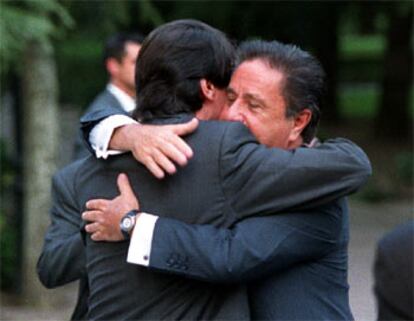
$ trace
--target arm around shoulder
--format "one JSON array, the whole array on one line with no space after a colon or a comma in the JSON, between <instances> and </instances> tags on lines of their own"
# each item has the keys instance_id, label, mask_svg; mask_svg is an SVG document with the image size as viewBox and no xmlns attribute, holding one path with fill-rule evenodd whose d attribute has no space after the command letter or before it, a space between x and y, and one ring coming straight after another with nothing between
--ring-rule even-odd
<instances>
[{"instance_id":1,"label":"arm around shoulder","mask_svg":"<svg viewBox=\"0 0 414 321\"><path fill-rule=\"evenodd\" d=\"M302 210L325 204L354 192L366 181L371 172L369 160L363 151L353 143L345 139L337 139L329 141L316 148L299 148L292 150L285 150L277 148L268 148L257 143L245 127L239 124L235 124L228 129L222 141L220 162L221 178L224 194L235 214L236 219L257 215L272 215L277 212L289 210Z\"/></svg>"}]
</instances>

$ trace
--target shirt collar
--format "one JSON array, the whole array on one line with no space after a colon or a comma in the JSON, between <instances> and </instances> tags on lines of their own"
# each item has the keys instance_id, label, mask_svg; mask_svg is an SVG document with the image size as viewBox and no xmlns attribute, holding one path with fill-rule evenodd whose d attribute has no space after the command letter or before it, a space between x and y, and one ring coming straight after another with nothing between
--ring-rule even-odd
<instances>
[{"instance_id":1,"label":"shirt collar","mask_svg":"<svg viewBox=\"0 0 414 321\"><path fill-rule=\"evenodd\" d=\"M134 110L136 106L135 99L130 96L122 90L116 86L111 83L109 83L106 88L109 92L115 96L115 97L119 102L124 110L129 113L130 112Z\"/></svg>"}]
</instances>

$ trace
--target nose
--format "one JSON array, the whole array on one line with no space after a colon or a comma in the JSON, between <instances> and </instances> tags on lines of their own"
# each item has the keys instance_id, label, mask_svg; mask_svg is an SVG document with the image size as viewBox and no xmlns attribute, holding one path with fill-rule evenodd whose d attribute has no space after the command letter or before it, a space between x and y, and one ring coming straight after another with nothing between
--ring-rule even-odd
<instances>
[{"instance_id":1,"label":"nose","mask_svg":"<svg viewBox=\"0 0 414 321\"><path fill-rule=\"evenodd\" d=\"M238 105L238 101L234 101L233 104L226 108L226 111L224 117L226 119L224 120L244 122L243 121L242 113L240 111L240 106Z\"/></svg>"}]
</instances>

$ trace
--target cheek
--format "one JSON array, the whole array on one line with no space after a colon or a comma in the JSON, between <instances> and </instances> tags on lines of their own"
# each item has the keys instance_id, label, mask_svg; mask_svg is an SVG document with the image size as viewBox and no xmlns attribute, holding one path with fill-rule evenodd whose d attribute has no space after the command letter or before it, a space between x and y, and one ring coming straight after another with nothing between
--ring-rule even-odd
<instances>
[{"instance_id":1,"label":"cheek","mask_svg":"<svg viewBox=\"0 0 414 321\"><path fill-rule=\"evenodd\" d=\"M244 120L245 120L244 123L249 129L256 138L261 142L262 138L264 137L266 133L265 126L256 118L252 116L248 117L245 117Z\"/></svg>"}]
</instances>

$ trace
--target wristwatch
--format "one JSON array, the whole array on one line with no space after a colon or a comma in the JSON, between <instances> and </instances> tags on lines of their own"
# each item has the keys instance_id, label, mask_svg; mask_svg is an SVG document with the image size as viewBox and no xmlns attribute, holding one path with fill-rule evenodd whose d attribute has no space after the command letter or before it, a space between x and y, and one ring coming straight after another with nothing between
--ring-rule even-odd
<instances>
[{"instance_id":1,"label":"wristwatch","mask_svg":"<svg viewBox=\"0 0 414 321\"><path fill-rule=\"evenodd\" d=\"M123 235L125 240L126 240L130 239L130 233L134 227L135 225L136 220L136 216L139 212L139 211L134 209L126 213L120 222L120 229Z\"/></svg>"}]
</instances>

